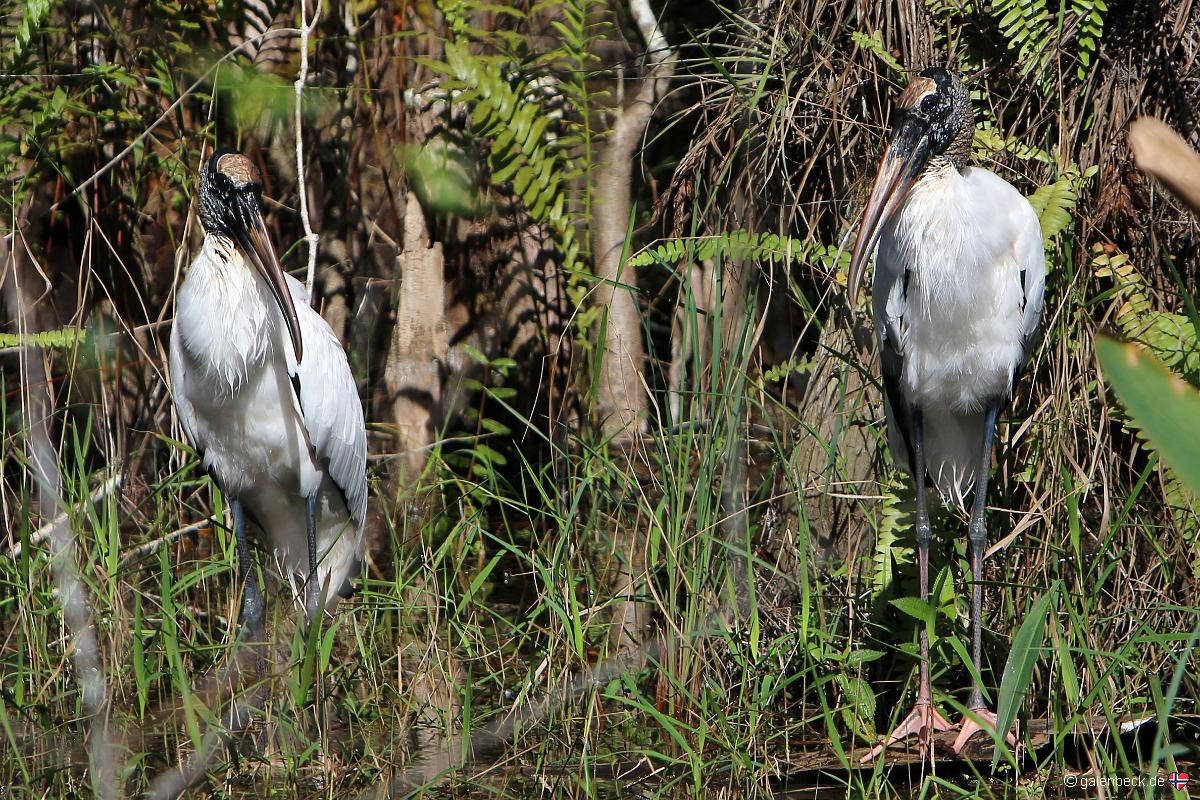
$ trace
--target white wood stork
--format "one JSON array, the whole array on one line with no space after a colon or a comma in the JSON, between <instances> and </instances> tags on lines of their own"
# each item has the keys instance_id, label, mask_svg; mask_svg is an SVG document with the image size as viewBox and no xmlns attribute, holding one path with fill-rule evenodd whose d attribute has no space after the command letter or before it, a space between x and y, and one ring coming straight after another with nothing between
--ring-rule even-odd
<instances>
[{"instance_id":1,"label":"white wood stork","mask_svg":"<svg viewBox=\"0 0 1200 800\"><path fill-rule=\"evenodd\" d=\"M975 679L954 749L956 754L984 724L996 727L996 715L987 709L979 681L981 654L981 570L986 541L985 515L994 426L1039 332L1045 279L1043 239L1036 211L1014 187L988 170L969 166L973 133L969 95L958 78L944 68L930 68L918 74L897 98L891 137L866 205L852 255L847 283L853 307L869 254L878 246L872 290L874 324L879 345L890 448L897 462L911 473L917 489L916 531L921 599L928 601L928 555L931 533L926 501L927 475L945 499L963 505L965 493L975 487L967 534L973 578L971 614ZM930 688L928 636L921 626L920 686L914 710L862 761L870 762L891 744L916 732L923 755L931 754L931 732L953 728L933 707Z\"/></svg>"},{"instance_id":2,"label":"white wood stork","mask_svg":"<svg viewBox=\"0 0 1200 800\"><path fill-rule=\"evenodd\" d=\"M295 589L298 575L306 586L305 611L310 621L345 593L363 555L362 527L367 505L365 422L362 407L345 353L327 323L311 307L303 285L283 272L263 223L260 207L262 185L257 168L246 156L227 150L215 153L200 174L199 217L207 235L179 291L170 349L170 372L175 405L184 430L228 498L237 541L240 575L245 584L241 619L253 634L262 634L263 599L256 581L246 534L247 516L255 523Z\"/></svg>"}]
</instances>

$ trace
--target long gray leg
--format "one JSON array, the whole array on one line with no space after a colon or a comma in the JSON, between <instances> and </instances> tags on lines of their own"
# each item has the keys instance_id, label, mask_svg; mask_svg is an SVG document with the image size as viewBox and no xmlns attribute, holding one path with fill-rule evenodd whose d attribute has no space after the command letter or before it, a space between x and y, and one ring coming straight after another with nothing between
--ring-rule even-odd
<instances>
[{"instance_id":1,"label":"long gray leg","mask_svg":"<svg viewBox=\"0 0 1200 800\"><path fill-rule=\"evenodd\" d=\"M931 540L931 527L927 507L926 469L923 447L923 414L919 409L915 409L912 415L913 476L916 486L916 509L915 532L918 554L920 596L923 603L928 603L928 571L929 551ZM930 683L928 627L922 624L919 631L920 651L920 681L917 705L928 705L932 703Z\"/></svg>"},{"instance_id":2,"label":"long gray leg","mask_svg":"<svg viewBox=\"0 0 1200 800\"><path fill-rule=\"evenodd\" d=\"M234 524L234 529L239 565L239 579L244 585L241 621L244 630L251 634L256 639L262 639L264 615L264 602L256 577L252 555L246 535L244 512L239 500L233 497L230 501L230 509Z\"/></svg>"},{"instance_id":3,"label":"long gray leg","mask_svg":"<svg viewBox=\"0 0 1200 800\"><path fill-rule=\"evenodd\" d=\"M316 513L316 497L315 493L306 498L306 526L309 566L309 571L306 583L306 617L311 622L317 615L320 603L320 588L317 573Z\"/></svg>"},{"instance_id":4,"label":"long gray leg","mask_svg":"<svg viewBox=\"0 0 1200 800\"><path fill-rule=\"evenodd\" d=\"M967 707L970 713L961 721L961 730L952 747L956 753L961 753L968 740L986 724L994 729L997 724L996 714L990 711L984 702L981 681L982 643L982 564L987 541L985 517L994 430L1000 404L998 400L989 403L985 412L984 428L968 533L969 554L972 571L972 603L971 608L972 654L975 673ZM1006 732L1006 740L1014 747L1017 742L1012 732Z\"/></svg>"},{"instance_id":5,"label":"long gray leg","mask_svg":"<svg viewBox=\"0 0 1200 800\"><path fill-rule=\"evenodd\" d=\"M999 402L991 402L986 409L980 461L978 467L971 515L968 528L968 541L973 583L972 590L971 622L972 634L972 654L976 675L981 676L982 564L987 542L985 516L994 432L999 406ZM980 680L977 676L967 706L972 709L984 709L983 696Z\"/></svg>"},{"instance_id":6,"label":"long gray leg","mask_svg":"<svg viewBox=\"0 0 1200 800\"><path fill-rule=\"evenodd\" d=\"M911 712L882 742L860 759L860 763L870 763L890 745L915 733L918 738L918 747L923 757L930 757L933 751L932 733L951 729L950 723L933 707L930 682L928 627L922 622L919 629L920 655L918 696ZM918 409L913 409L911 416L912 467L917 496L915 528L918 553L920 595L923 602L928 603L928 563L931 538L931 527L927 507L926 472L923 448L923 413Z\"/></svg>"}]
</instances>

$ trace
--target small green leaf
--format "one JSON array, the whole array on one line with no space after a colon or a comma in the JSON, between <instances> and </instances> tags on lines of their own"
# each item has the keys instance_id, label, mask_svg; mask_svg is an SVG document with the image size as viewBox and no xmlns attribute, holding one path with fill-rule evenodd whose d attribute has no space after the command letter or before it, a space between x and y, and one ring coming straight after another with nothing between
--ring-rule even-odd
<instances>
[{"instance_id":1,"label":"small green leaf","mask_svg":"<svg viewBox=\"0 0 1200 800\"><path fill-rule=\"evenodd\" d=\"M1077 191L1071 176L1062 176L1055 183L1040 187L1028 198L1039 217L1045 243L1049 245L1056 236L1072 223L1071 212L1077 203Z\"/></svg>"},{"instance_id":2,"label":"small green leaf","mask_svg":"<svg viewBox=\"0 0 1200 800\"><path fill-rule=\"evenodd\" d=\"M891 599L890 603L903 613L931 626L935 623L936 613L934 607L918 598L905 597Z\"/></svg>"}]
</instances>

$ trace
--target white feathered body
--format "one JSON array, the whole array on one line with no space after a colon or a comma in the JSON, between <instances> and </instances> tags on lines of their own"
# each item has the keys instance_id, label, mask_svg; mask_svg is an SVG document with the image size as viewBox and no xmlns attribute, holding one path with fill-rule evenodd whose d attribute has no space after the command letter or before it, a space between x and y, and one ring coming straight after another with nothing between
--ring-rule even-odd
<instances>
[{"instance_id":1,"label":"white feathered body","mask_svg":"<svg viewBox=\"0 0 1200 800\"><path fill-rule=\"evenodd\" d=\"M985 404L1007 398L1039 327L1045 276L1043 240L1037 215L1028 201L1011 185L986 169L969 167L962 171L945 162L924 172L884 230L879 242L873 286L874 317L886 377L889 372L907 404L922 411L927 472L943 496L960 504L974 482L981 454ZM897 423L893 398L888 398L889 441L901 465L907 461L907 449Z\"/></svg>"},{"instance_id":2,"label":"white feathered body","mask_svg":"<svg viewBox=\"0 0 1200 800\"><path fill-rule=\"evenodd\" d=\"M286 280L298 314L303 346L303 362L297 366L285 323L266 283L227 238L208 235L179 291L170 352L171 381L177 409L184 429L227 496L240 500L249 517L257 524L293 586L309 574L305 498L316 492L318 572L322 586L329 586L327 608L359 566L363 547L362 526L366 510L366 447L363 411L345 353L327 323L311 307L303 285L288 275Z\"/></svg>"}]
</instances>

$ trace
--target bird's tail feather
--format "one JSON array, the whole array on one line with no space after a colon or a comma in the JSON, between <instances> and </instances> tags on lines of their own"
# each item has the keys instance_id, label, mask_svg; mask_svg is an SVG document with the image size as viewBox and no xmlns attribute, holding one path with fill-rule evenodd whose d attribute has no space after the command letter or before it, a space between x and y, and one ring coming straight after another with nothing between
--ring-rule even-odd
<instances>
[{"instance_id":1,"label":"bird's tail feather","mask_svg":"<svg viewBox=\"0 0 1200 800\"><path fill-rule=\"evenodd\" d=\"M925 410L924 415L924 444L927 473L945 502L965 508L965 497L973 487L981 454L984 417L983 413L959 414L950 411ZM888 413L888 438L892 455L898 467L912 475L910 445L896 414Z\"/></svg>"},{"instance_id":2,"label":"bird's tail feather","mask_svg":"<svg viewBox=\"0 0 1200 800\"><path fill-rule=\"evenodd\" d=\"M946 411L926 415L925 435L927 471L945 502L952 502L961 508L965 506L965 495L973 488L981 455L984 418L983 414L964 415Z\"/></svg>"}]
</instances>

